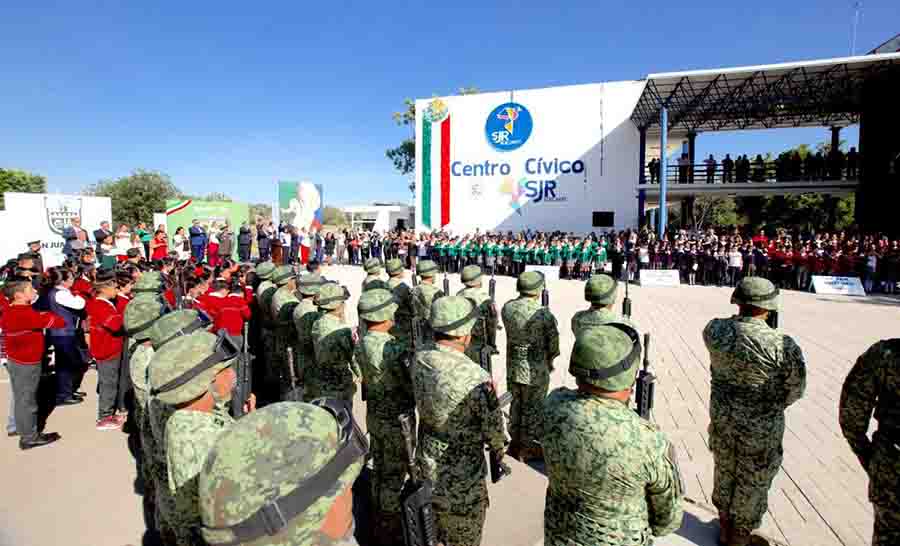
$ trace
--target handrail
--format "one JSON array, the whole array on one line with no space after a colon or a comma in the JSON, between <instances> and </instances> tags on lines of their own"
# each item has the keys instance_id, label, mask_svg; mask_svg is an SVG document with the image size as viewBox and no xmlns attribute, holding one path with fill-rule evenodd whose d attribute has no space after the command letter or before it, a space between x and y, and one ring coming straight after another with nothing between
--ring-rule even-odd
<instances>
[{"instance_id":1,"label":"handrail","mask_svg":"<svg viewBox=\"0 0 900 546\"><path fill-rule=\"evenodd\" d=\"M856 165L849 164L845 161L843 165L829 165L826 159L822 162L780 162L773 160L758 162L750 159L748 164L739 165L736 161L727 171L721 160L709 165L705 163L685 164L672 163L667 165L667 183L671 185L692 184L709 184L798 182L855 181L859 179L861 169ZM648 165L644 170L644 184L658 184L655 174Z\"/></svg>"}]
</instances>

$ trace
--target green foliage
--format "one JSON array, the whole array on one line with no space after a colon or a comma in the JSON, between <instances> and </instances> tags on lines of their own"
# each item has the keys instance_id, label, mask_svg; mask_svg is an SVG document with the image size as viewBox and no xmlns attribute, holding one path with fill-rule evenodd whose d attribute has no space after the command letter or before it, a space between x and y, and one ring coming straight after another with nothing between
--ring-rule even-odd
<instances>
[{"instance_id":1,"label":"green foliage","mask_svg":"<svg viewBox=\"0 0 900 546\"><path fill-rule=\"evenodd\" d=\"M323 224L331 226L342 225L346 224L346 216L339 208L328 206L323 207Z\"/></svg>"},{"instance_id":2,"label":"green foliage","mask_svg":"<svg viewBox=\"0 0 900 546\"><path fill-rule=\"evenodd\" d=\"M251 225L255 225L257 219L261 219L270 220L272 217L272 206L267 204L258 203L249 205L249 221Z\"/></svg>"},{"instance_id":3,"label":"green foliage","mask_svg":"<svg viewBox=\"0 0 900 546\"><path fill-rule=\"evenodd\" d=\"M154 171L142 170L136 170L130 175L114 180L103 180L89 187L84 193L88 195L108 197L111 199L113 217L117 223L126 223L132 225L138 222L152 222L153 213L166 210L166 200L183 198L183 194L172 182L168 175Z\"/></svg>"},{"instance_id":4,"label":"green foliage","mask_svg":"<svg viewBox=\"0 0 900 546\"><path fill-rule=\"evenodd\" d=\"M693 218L694 224L692 227L696 230L700 230L704 229L708 226L727 226L736 225L738 221L737 206L734 198L730 197L722 197L707 195L701 195L696 197L693 210Z\"/></svg>"},{"instance_id":5,"label":"green foliage","mask_svg":"<svg viewBox=\"0 0 900 546\"><path fill-rule=\"evenodd\" d=\"M46 192L46 179L42 176L19 170L9 170L0 168L0 210L5 206L3 195L4 192L42 193Z\"/></svg>"}]
</instances>

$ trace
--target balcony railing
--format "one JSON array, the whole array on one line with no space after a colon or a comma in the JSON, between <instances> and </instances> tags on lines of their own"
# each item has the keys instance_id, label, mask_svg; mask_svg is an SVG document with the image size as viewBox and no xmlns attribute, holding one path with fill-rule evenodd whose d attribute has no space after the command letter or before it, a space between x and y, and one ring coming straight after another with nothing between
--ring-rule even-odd
<instances>
[{"instance_id":1,"label":"balcony railing","mask_svg":"<svg viewBox=\"0 0 900 546\"><path fill-rule=\"evenodd\" d=\"M853 165L813 167L807 168L790 163L783 165L773 161L758 163L751 161L749 166L745 165L739 168L735 165L727 169L718 161L714 166L703 163L685 165L671 164L667 165L666 179L669 185L692 184L768 183L799 182L856 181L859 177L859 169ZM658 169L655 174L649 166L644 170L645 184L658 184Z\"/></svg>"}]
</instances>

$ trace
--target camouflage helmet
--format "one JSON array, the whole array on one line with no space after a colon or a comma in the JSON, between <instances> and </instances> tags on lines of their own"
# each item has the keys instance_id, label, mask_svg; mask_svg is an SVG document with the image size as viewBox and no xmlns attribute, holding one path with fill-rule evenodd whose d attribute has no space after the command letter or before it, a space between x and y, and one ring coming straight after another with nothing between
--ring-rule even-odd
<instances>
[{"instance_id":1,"label":"camouflage helmet","mask_svg":"<svg viewBox=\"0 0 900 546\"><path fill-rule=\"evenodd\" d=\"M315 296L319 291L322 285L327 282L317 273L306 273L308 274L300 275L297 279L297 290L303 297Z\"/></svg>"},{"instance_id":2,"label":"camouflage helmet","mask_svg":"<svg viewBox=\"0 0 900 546\"><path fill-rule=\"evenodd\" d=\"M592 275L585 285L584 292L585 300L593 304L606 305L610 305L615 302L617 293L617 281L611 276L604 274Z\"/></svg>"},{"instance_id":3,"label":"camouflage helmet","mask_svg":"<svg viewBox=\"0 0 900 546\"><path fill-rule=\"evenodd\" d=\"M545 280L543 274L537 271L525 271L518 276L517 283L517 290L520 294L532 296L540 295L541 292L544 286Z\"/></svg>"},{"instance_id":4,"label":"camouflage helmet","mask_svg":"<svg viewBox=\"0 0 900 546\"><path fill-rule=\"evenodd\" d=\"M349 293L346 288L335 282L329 282L321 286L319 291L315 298L314 304L321 309L332 310L337 309L341 304L349 298Z\"/></svg>"},{"instance_id":5,"label":"camouflage helmet","mask_svg":"<svg viewBox=\"0 0 900 546\"><path fill-rule=\"evenodd\" d=\"M382 322L393 319L398 306L395 301L392 292L386 289L380 288L365 291L361 296L357 308L359 317L370 322Z\"/></svg>"},{"instance_id":6,"label":"camouflage helmet","mask_svg":"<svg viewBox=\"0 0 900 546\"><path fill-rule=\"evenodd\" d=\"M270 281L274 284L279 287L286 285L295 275L293 266L289 265L282 265L275 268L271 276Z\"/></svg>"},{"instance_id":7,"label":"camouflage helmet","mask_svg":"<svg viewBox=\"0 0 900 546\"><path fill-rule=\"evenodd\" d=\"M255 269L256 276L262 280L269 280L274 272L276 267L274 263L270 261L266 261L257 265Z\"/></svg>"},{"instance_id":8,"label":"camouflage helmet","mask_svg":"<svg viewBox=\"0 0 900 546\"><path fill-rule=\"evenodd\" d=\"M779 291L770 280L756 276L743 278L732 293L731 304L748 305L771 311L778 311L779 307L779 303L778 299Z\"/></svg>"},{"instance_id":9,"label":"camouflage helmet","mask_svg":"<svg viewBox=\"0 0 900 546\"><path fill-rule=\"evenodd\" d=\"M155 322L149 333L149 339L153 345L154 349L158 350L164 345L170 341L179 337L190 334L201 329L207 328L210 324L198 311L192 310L177 310L161 317Z\"/></svg>"},{"instance_id":10,"label":"camouflage helmet","mask_svg":"<svg viewBox=\"0 0 900 546\"><path fill-rule=\"evenodd\" d=\"M390 285L385 281L381 279L374 279L363 283L363 292L372 290L379 289L391 290Z\"/></svg>"},{"instance_id":11,"label":"camouflage helmet","mask_svg":"<svg viewBox=\"0 0 900 546\"><path fill-rule=\"evenodd\" d=\"M438 268L434 261L428 260L423 260L418 263L416 267L416 273L419 277L424 278L432 278L438 273Z\"/></svg>"},{"instance_id":12,"label":"camouflage helmet","mask_svg":"<svg viewBox=\"0 0 900 546\"><path fill-rule=\"evenodd\" d=\"M377 258L368 258L364 263L364 270L367 274L371 275L375 275L380 273L382 269L381 261Z\"/></svg>"},{"instance_id":13,"label":"camouflage helmet","mask_svg":"<svg viewBox=\"0 0 900 546\"><path fill-rule=\"evenodd\" d=\"M227 335L217 335L199 331L190 335L177 338L166 344L155 353L149 367L151 395L168 405L176 405L194 400L208 391L212 382L220 371L229 367L239 354L239 350L231 344Z\"/></svg>"},{"instance_id":14,"label":"camouflage helmet","mask_svg":"<svg viewBox=\"0 0 900 546\"><path fill-rule=\"evenodd\" d=\"M232 425L228 433L219 436L209 453L198 477L199 507L202 519L201 533L207 544L251 544L258 546L319 543L322 524L337 498L353 485L362 468L365 452L353 444L354 438L345 439L346 424L338 422L332 410L311 404L296 402L279 402L250 413ZM273 529L265 516L267 507L274 507L282 518ZM319 491L297 490L302 485L318 484ZM332 468L334 472L328 481L319 480Z\"/></svg>"},{"instance_id":15,"label":"camouflage helmet","mask_svg":"<svg viewBox=\"0 0 900 546\"><path fill-rule=\"evenodd\" d=\"M435 299L431 306L430 322L434 331L454 337L462 337L470 334L478 316L478 305L471 299L460 296L447 296Z\"/></svg>"},{"instance_id":16,"label":"camouflage helmet","mask_svg":"<svg viewBox=\"0 0 900 546\"><path fill-rule=\"evenodd\" d=\"M138 341L144 341L151 338L151 331L155 321L162 315L163 307L158 297L148 294L140 294L127 304L124 314L124 325L127 335L132 339Z\"/></svg>"},{"instance_id":17,"label":"camouflage helmet","mask_svg":"<svg viewBox=\"0 0 900 546\"><path fill-rule=\"evenodd\" d=\"M584 328L577 333L570 360L569 373L584 383L612 392L622 391L631 387L635 383L637 369L640 363L641 347L638 333L631 326L620 323L608 323L608 324Z\"/></svg>"},{"instance_id":18,"label":"camouflage helmet","mask_svg":"<svg viewBox=\"0 0 900 546\"><path fill-rule=\"evenodd\" d=\"M463 268L461 275L461 280L464 285L468 287L473 287L478 285L483 274L480 266L476 265L470 265Z\"/></svg>"},{"instance_id":19,"label":"camouflage helmet","mask_svg":"<svg viewBox=\"0 0 900 546\"><path fill-rule=\"evenodd\" d=\"M163 282L160 272L155 271L149 271L142 274L140 277L135 283L131 291L136 294L146 293L155 294L162 292Z\"/></svg>"},{"instance_id":20,"label":"camouflage helmet","mask_svg":"<svg viewBox=\"0 0 900 546\"><path fill-rule=\"evenodd\" d=\"M401 273L404 269L403 264L400 259L395 258L387 261L385 265L386 272L391 276L395 276L396 274Z\"/></svg>"}]
</instances>

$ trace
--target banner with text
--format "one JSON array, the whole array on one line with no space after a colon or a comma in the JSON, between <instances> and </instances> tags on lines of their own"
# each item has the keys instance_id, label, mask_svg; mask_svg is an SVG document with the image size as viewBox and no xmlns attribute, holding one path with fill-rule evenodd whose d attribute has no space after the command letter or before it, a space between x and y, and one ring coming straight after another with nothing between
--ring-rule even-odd
<instances>
[{"instance_id":1,"label":"banner with text","mask_svg":"<svg viewBox=\"0 0 900 546\"><path fill-rule=\"evenodd\" d=\"M642 269L640 272L640 286L657 286L674 287L680 285L680 278L678 270L662 270Z\"/></svg>"},{"instance_id":2,"label":"banner with text","mask_svg":"<svg viewBox=\"0 0 900 546\"><path fill-rule=\"evenodd\" d=\"M858 277L819 276L815 275L812 277L815 293L820 294L835 295L866 296L865 291Z\"/></svg>"}]
</instances>

